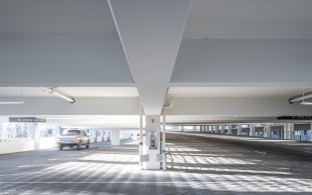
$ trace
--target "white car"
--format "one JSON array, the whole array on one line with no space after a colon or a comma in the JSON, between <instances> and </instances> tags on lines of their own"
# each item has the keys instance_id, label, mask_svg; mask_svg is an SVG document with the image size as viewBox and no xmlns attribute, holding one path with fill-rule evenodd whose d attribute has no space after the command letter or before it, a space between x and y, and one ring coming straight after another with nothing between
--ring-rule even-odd
<instances>
[{"instance_id":1,"label":"white car","mask_svg":"<svg viewBox=\"0 0 312 195\"><path fill-rule=\"evenodd\" d=\"M61 150L64 148L62 147L68 146L72 148L75 146L76 146L78 150L82 147L80 146L86 146L84 147L89 148L90 141L90 137L84 132L86 131L74 129L69 129L71 130L64 130L62 134L60 135L58 143L59 143L59 149Z\"/></svg>"}]
</instances>

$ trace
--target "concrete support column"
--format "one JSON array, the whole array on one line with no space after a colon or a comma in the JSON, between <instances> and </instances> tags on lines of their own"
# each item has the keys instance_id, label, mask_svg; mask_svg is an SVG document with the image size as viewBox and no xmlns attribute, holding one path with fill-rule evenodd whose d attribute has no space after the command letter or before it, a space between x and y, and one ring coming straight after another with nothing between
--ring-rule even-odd
<instances>
[{"instance_id":1,"label":"concrete support column","mask_svg":"<svg viewBox=\"0 0 312 195\"><path fill-rule=\"evenodd\" d=\"M265 136L267 138L271 138L271 124L266 124L265 129L266 127Z\"/></svg>"},{"instance_id":2,"label":"concrete support column","mask_svg":"<svg viewBox=\"0 0 312 195\"><path fill-rule=\"evenodd\" d=\"M288 140L292 140L293 138L294 127L294 123L285 123L284 126L284 139Z\"/></svg>"},{"instance_id":3,"label":"concrete support column","mask_svg":"<svg viewBox=\"0 0 312 195\"><path fill-rule=\"evenodd\" d=\"M27 123L27 138L34 138L35 134L35 123Z\"/></svg>"},{"instance_id":4,"label":"concrete support column","mask_svg":"<svg viewBox=\"0 0 312 195\"><path fill-rule=\"evenodd\" d=\"M111 145L120 145L120 130L115 129L113 130L112 131Z\"/></svg>"},{"instance_id":5,"label":"concrete support column","mask_svg":"<svg viewBox=\"0 0 312 195\"><path fill-rule=\"evenodd\" d=\"M93 142L97 142L97 139L96 130L92 130L92 136Z\"/></svg>"},{"instance_id":6,"label":"concrete support column","mask_svg":"<svg viewBox=\"0 0 312 195\"><path fill-rule=\"evenodd\" d=\"M35 150L40 149L40 135L41 137L40 133L41 134L40 130L37 125L38 124L34 124L34 148Z\"/></svg>"},{"instance_id":7,"label":"concrete support column","mask_svg":"<svg viewBox=\"0 0 312 195\"><path fill-rule=\"evenodd\" d=\"M221 134L224 134L224 130L225 126L223 125L219 126L221 127Z\"/></svg>"},{"instance_id":8,"label":"concrete support column","mask_svg":"<svg viewBox=\"0 0 312 195\"><path fill-rule=\"evenodd\" d=\"M249 124L250 130L249 136L255 136L255 127L257 127L253 124Z\"/></svg>"},{"instance_id":9,"label":"concrete support column","mask_svg":"<svg viewBox=\"0 0 312 195\"><path fill-rule=\"evenodd\" d=\"M61 134L61 126L56 125L55 128L55 137L59 137L57 136Z\"/></svg>"},{"instance_id":10,"label":"concrete support column","mask_svg":"<svg viewBox=\"0 0 312 195\"><path fill-rule=\"evenodd\" d=\"M232 124L228 124L228 134L232 134Z\"/></svg>"},{"instance_id":11,"label":"concrete support column","mask_svg":"<svg viewBox=\"0 0 312 195\"><path fill-rule=\"evenodd\" d=\"M162 136L162 149L161 147L162 151L160 153L164 155L165 155L166 143L166 116L164 111L163 117ZM166 160L162 162L161 165L161 166L163 170L166 169Z\"/></svg>"},{"instance_id":12,"label":"concrete support column","mask_svg":"<svg viewBox=\"0 0 312 195\"><path fill-rule=\"evenodd\" d=\"M239 123L237 131L237 135L242 135L242 125L240 124Z\"/></svg>"},{"instance_id":13,"label":"concrete support column","mask_svg":"<svg viewBox=\"0 0 312 195\"><path fill-rule=\"evenodd\" d=\"M105 141L104 140L104 131L102 129L100 132L101 142Z\"/></svg>"},{"instance_id":14,"label":"concrete support column","mask_svg":"<svg viewBox=\"0 0 312 195\"><path fill-rule=\"evenodd\" d=\"M146 117L146 142L144 150L144 154L148 154L149 159L148 162L144 162L143 164L143 168L151 170L156 169L160 169L160 163L157 157L160 155L160 116L156 115L149 115L147 116Z\"/></svg>"}]
</instances>

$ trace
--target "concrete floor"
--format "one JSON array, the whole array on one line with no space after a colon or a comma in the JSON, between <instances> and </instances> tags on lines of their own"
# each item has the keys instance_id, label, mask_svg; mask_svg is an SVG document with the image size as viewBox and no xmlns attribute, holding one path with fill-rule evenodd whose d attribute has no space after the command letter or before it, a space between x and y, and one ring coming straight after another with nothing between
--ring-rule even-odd
<instances>
[{"instance_id":1,"label":"concrete floor","mask_svg":"<svg viewBox=\"0 0 312 195\"><path fill-rule=\"evenodd\" d=\"M220 137L201 137L177 134L167 134L168 157L167 170L163 171L143 171L138 168L138 143L129 143L116 147L110 147L105 144L95 144L89 149L84 149L79 151L70 149L62 151L54 150L39 151L5 155L0 155L0 194L126 194L250 194L312 194L312 162L311 154L303 154L289 153L288 147L271 150L267 147L261 147L259 141L247 144L242 141L238 142Z\"/></svg>"}]
</instances>

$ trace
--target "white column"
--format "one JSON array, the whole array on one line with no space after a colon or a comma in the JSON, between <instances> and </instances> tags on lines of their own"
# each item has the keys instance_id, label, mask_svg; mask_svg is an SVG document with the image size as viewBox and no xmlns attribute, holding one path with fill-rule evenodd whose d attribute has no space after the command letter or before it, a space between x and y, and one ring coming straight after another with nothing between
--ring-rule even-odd
<instances>
[{"instance_id":1,"label":"white column","mask_svg":"<svg viewBox=\"0 0 312 195\"><path fill-rule=\"evenodd\" d=\"M27 123L27 138L34 138L35 134L35 123Z\"/></svg>"},{"instance_id":2,"label":"white column","mask_svg":"<svg viewBox=\"0 0 312 195\"><path fill-rule=\"evenodd\" d=\"M97 142L97 139L96 130L92 130L92 136L93 142Z\"/></svg>"},{"instance_id":3,"label":"white column","mask_svg":"<svg viewBox=\"0 0 312 195\"><path fill-rule=\"evenodd\" d=\"M285 123L284 126L284 139L288 140L292 140L293 138L294 127L294 123Z\"/></svg>"},{"instance_id":4,"label":"white column","mask_svg":"<svg viewBox=\"0 0 312 195\"><path fill-rule=\"evenodd\" d=\"M139 141L140 139L139 146L139 157L140 159L142 154L143 156L143 146L144 148L143 144L144 146L143 139L143 109L141 104L140 103L139 112L139 118L140 126L139 130L140 134ZM139 165L142 170L143 167L143 162L142 164L141 160L139 160Z\"/></svg>"},{"instance_id":5,"label":"white column","mask_svg":"<svg viewBox=\"0 0 312 195\"><path fill-rule=\"evenodd\" d=\"M39 128L38 127L36 123L34 126L34 148L35 150L40 149L40 133L41 133Z\"/></svg>"},{"instance_id":6,"label":"white column","mask_svg":"<svg viewBox=\"0 0 312 195\"><path fill-rule=\"evenodd\" d=\"M221 127L221 134L224 134L224 130L225 126L223 125L219 126Z\"/></svg>"},{"instance_id":7,"label":"white column","mask_svg":"<svg viewBox=\"0 0 312 195\"><path fill-rule=\"evenodd\" d=\"M162 140L162 151L163 149L162 153L166 152L165 151L165 146L166 140L165 142L166 138L166 116L167 115L163 114L163 126L162 131L163 129Z\"/></svg>"},{"instance_id":8,"label":"white column","mask_svg":"<svg viewBox=\"0 0 312 195\"><path fill-rule=\"evenodd\" d=\"M120 130L115 129L113 130L112 131L111 145L120 145Z\"/></svg>"},{"instance_id":9,"label":"white column","mask_svg":"<svg viewBox=\"0 0 312 195\"><path fill-rule=\"evenodd\" d=\"M239 123L237 131L237 135L242 135L242 125L240 124Z\"/></svg>"},{"instance_id":10,"label":"white column","mask_svg":"<svg viewBox=\"0 0 312 195\"><path fill-rule=\"evenodd\" d=\"M255 125L253 124L249 124L250 130L249 136L255 136Z\"/></svg>"},{"instance_id":11,"label":"white column","mask_svg":"<svg viewBox=\"0 0 312 195\"><path fill-rule=\"evenodd\" d=\"M101 142L105 141L104 140L104 132L105 131L101 130L100 131Z\"/></svg>"},{"instance_id":12,"label":"white column","mask_svg":"<svg viewBox=\"0 0 312 195\"><path fill-rule=\"evenodd\" d=\"M139 109L140 119L140 130L139 128L140 132L140 145L143 145L143 117L142 108L141 104Z\"/></svg>"},{"instance_id":13,"label":"white column","mask_svg":"<svg viewBox=\"0 0 312 195\"><path fill-rule=\"evenodd\" d=\"M60 135L61 131L61 126L57 125L55 127L55 136L58 137L56 136Z\"/></svg>"},{"instance_id":14,"label":"white column","mask_svg":"<svg viewBox=\"0 0 312 195\"><path fill-rule=\"evenodd\" d=\"M266 124L265 128L266 127L265 137L270 138L271 138L271 124L267 123L269 124Z\"/></svg>"},{"instance_id":15,"label":"white column","mask_svg":"<svg viewBox=\"0 0 312 195\"><path fill-rule=\"evenodd\" d=\"M165 151L166 147L165 149L166 145L165 147L166 139L166 116L164 111L163 116L163 126L162 130L163 128L162 141L162 151L159 153L165 154ZM162 168L165 169L166 169L166 159L162 164Z\"/></svg>"},{"instance_id":16,"label":"white column","mask_svg":"<svg viewBox=\"0 0 312 195\"><path fill-rule=\"evenodd\" d=\"M149 158L149 161L143 163L143 168L146 169L150 170L157 169L155 170L160 169L160 163L157 158L157 157L160 153L160 116L158 115L147 115L146 118L146 143L144 149L144 154L148 154Z\"/></svg>"},{"instance_id":17,"label":"white column","mask_svg":"<svg viewBox=\"0 0 312 195\"><path fill-rule=\"evenodd\" d=\"M228 124L228 134L232 134L232 124Z\"/></svg>"}]
</instances>

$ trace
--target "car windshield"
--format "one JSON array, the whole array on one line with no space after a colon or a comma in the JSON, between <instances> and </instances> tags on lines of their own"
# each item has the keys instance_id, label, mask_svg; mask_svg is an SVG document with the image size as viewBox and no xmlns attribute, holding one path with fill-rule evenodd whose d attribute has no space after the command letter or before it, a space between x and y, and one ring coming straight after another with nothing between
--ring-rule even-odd
<instances>
[{"instance_id":1,"label":"car windshield","mask_svg":"<svg viewBox=\"0 0 312 195\"><path fill-rule=\"evenodd\" d=\"M66 130L62 133L65 135L80 135L80 131L78 130Z\"/></svg>"}]
</instances>

